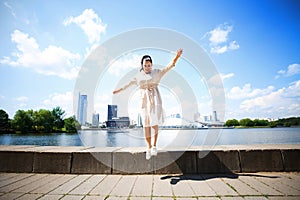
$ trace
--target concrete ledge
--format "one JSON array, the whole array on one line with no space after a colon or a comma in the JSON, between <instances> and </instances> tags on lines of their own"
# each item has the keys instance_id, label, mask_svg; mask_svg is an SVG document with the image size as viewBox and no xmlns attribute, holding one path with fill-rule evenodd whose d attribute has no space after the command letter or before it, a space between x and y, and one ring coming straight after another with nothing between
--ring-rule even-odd
<instances>
[{"instance_id":1,"label":"concrete ledge","mask_svg":"<svg viewBox=\"0 0 300 200\"><path fill-rule=\"evenodd\" d=\"M276 150L275 149L271 149L269 150L244 150L240 151L241 172L252 172L269 171L276 172L283 171L284 167L283 161L280 149Z\"/></svg>"},{"instance_id":2,"label":"concrete ledge","mask_svg":"<svg viewBox=\"0 0 300 200\"><path fill-rule=\"evenodd\" d=\"M214 173L256 172L293 171L300 171L300 145L238 145L215 146L210 151L210 147L191 147L188 149L175 148L169 149L159 149L157 157L153 157L149 160L145 159L145 147L128 147L124 148L118 147L70 147L48 146L32 146L28 145L12 146L0 146L0 172L18 172L57 173L90 174L177 174L182 173L191 174Z\"/></svg>"}]
</instances>

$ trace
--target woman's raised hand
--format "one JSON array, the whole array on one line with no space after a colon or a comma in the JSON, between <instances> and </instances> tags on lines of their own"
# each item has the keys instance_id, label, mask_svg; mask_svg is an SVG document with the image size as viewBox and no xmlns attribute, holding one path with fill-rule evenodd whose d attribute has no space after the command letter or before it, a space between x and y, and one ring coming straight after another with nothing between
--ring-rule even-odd
<instances>
[{"instance_id":1,"label":"woman's raised hand","mask_svg":"<svg viewBox=\"0 0 300 200\"><path fill-rule=\"evenodd\" d=\"M177 52L176 58L177 56L178 58L182 55L183 51L183 49L179 49Z\"/></svg>"}]
</instances>

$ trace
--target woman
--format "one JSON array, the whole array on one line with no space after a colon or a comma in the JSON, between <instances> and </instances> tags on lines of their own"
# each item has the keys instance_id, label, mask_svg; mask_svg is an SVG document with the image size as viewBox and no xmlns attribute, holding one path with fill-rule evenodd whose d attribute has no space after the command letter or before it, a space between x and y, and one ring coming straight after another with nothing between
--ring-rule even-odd
<instances>
[{"instance_id":1,"label":"woman","mask_svg":"<svg viewBox=\"0 0 300 200\"><path fill-rule=\"evenodd\" d=\"M147 146L146 155L146 159L149 160L153 156L157 156L157 150L156 145L158 134L158 125L163 123L163 116L162 103L160 93L158 89L158 85L161 79L167 72L173 68L178 60L182 54L183 50L179 49L175 57L172 62L163 69L152 69L152 58L148 55L143 55L141 62L141 70L133 80L123 87L113 91L113 94L116 94L127 88L132 85L136 85L139 87L141 95L141 113L144 130ZM154 130L154 136L153 147L151 144L151 126Z\"/></svg>"}]
</instances>

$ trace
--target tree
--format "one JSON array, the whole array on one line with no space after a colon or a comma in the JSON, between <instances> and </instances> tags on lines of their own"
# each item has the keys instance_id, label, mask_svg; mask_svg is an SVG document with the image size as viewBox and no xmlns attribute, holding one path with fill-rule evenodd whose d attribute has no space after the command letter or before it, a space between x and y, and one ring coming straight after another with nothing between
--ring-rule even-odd
<instances>
[{"instance_id":1,"label":"tree","mask_svg":"<svg viewBox=\"0 0 300 200\"><path fill-rule=\"evenodd\" d=\"M10 127L10 120L8 115L4 110L0 109L0 133L7 133L5 132L9 131Z\"/></svg>"},{"instance_id":2,"label":"tree","mask_svg":"<svg viewBox=\"0 0 300 200\"><path fill-rule=\"evenodd\" d=\"M36 131L41 132L49 133L53 131L54 118L51 112L51 111L43 109L38 110L40 111L36 111L33 113L34 123L36 130Z\"/></svg>"},{"instance_id":3,"label":"tree","mask_svg":"<svg viewBox=\"0 0 300 200\"><path fill-rule=\"evenodd\" d=\"M53 123L53 127L54 125L53 129L56 131L61 131L61 130L64 126L64 121L63 119L65 114L65 110L64 112L60 107L55 107L57 108L53 108L53 110L51 112L54 120Z\"/></svg>"},{"instance_id":4,"label":"tree","mask_svg":"<svg viewBox=\"0 0 300 200\"><path fill-rule=\"evenodd\" d=\"M64 119L64 127L66 130L66 132L71 133L76 133L80 126L79 122L76 120L74 116Z\"/></svg>"},{"instance_id":5,"label":"tree","mask_svg":"<svg viewBox=\"0 0 300 200\"><path fill-rule=\"evenodd\" d=\"M245 126L250 127L254 125L253 121L251 119L247 118L243 119L242 118L239 122L241 126Z\"/></svg>"},{"instance_id":6,"label":"tree","mask_svg":"<svg viewBox=\"0 0 300 200\"><path fill-rule=\"evenodd\" d=\"M27 133L32 131L34 129L32 129L34 122L33 124L33 119L29 112L27 112L23 110L18 110L14 116L12 123L13 126L16 131L20 131L22 133Z\"/></svg>"},{"instance_id":7,"label":"tree","mask_svg":"<svg viewBox=\"0 0 300 200\"><path fill-rule=\"evenodd\" d=\"M268 121L266 120L254 119L253 122L254 126L267 126L268 125Z\"/></svg>"},{"instance_id":8,"label":"tree","mask_svg":"<svg viewBox=\"0 0 300 200\"><path fill-rule=\"evenodd\" d=\"M240 125L237 119L230 119L226 121L225 126L231 127L232 126L239 126Z\"/></svg>"}]
</instances>

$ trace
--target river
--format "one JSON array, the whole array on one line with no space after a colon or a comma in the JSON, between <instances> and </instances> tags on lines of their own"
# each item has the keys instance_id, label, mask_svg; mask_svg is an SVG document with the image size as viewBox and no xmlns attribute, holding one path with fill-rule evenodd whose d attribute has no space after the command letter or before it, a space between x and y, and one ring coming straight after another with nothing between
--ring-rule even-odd
<instances>
[{"instance_id":1,"label":"river","mask_svg":"<svg viewBox=\"0 0 300 200\"><path fill-rule=\"evenodd\" d=\"M300 144L300 128L251 128L247 129L214 129L192 130L160 130L157 145L160 147L178 147L209 145L230 145L273 144ZM107 147L130 147L145 146L145 142L142 129L128 129L126 130L118 129L116 130L87 130L81 131L77 134L54 133L41 135L37 134L26 135L6 134L0 135L0 145L28 145L51 146L84 146Z\"/></svg>"}]
</instances>

